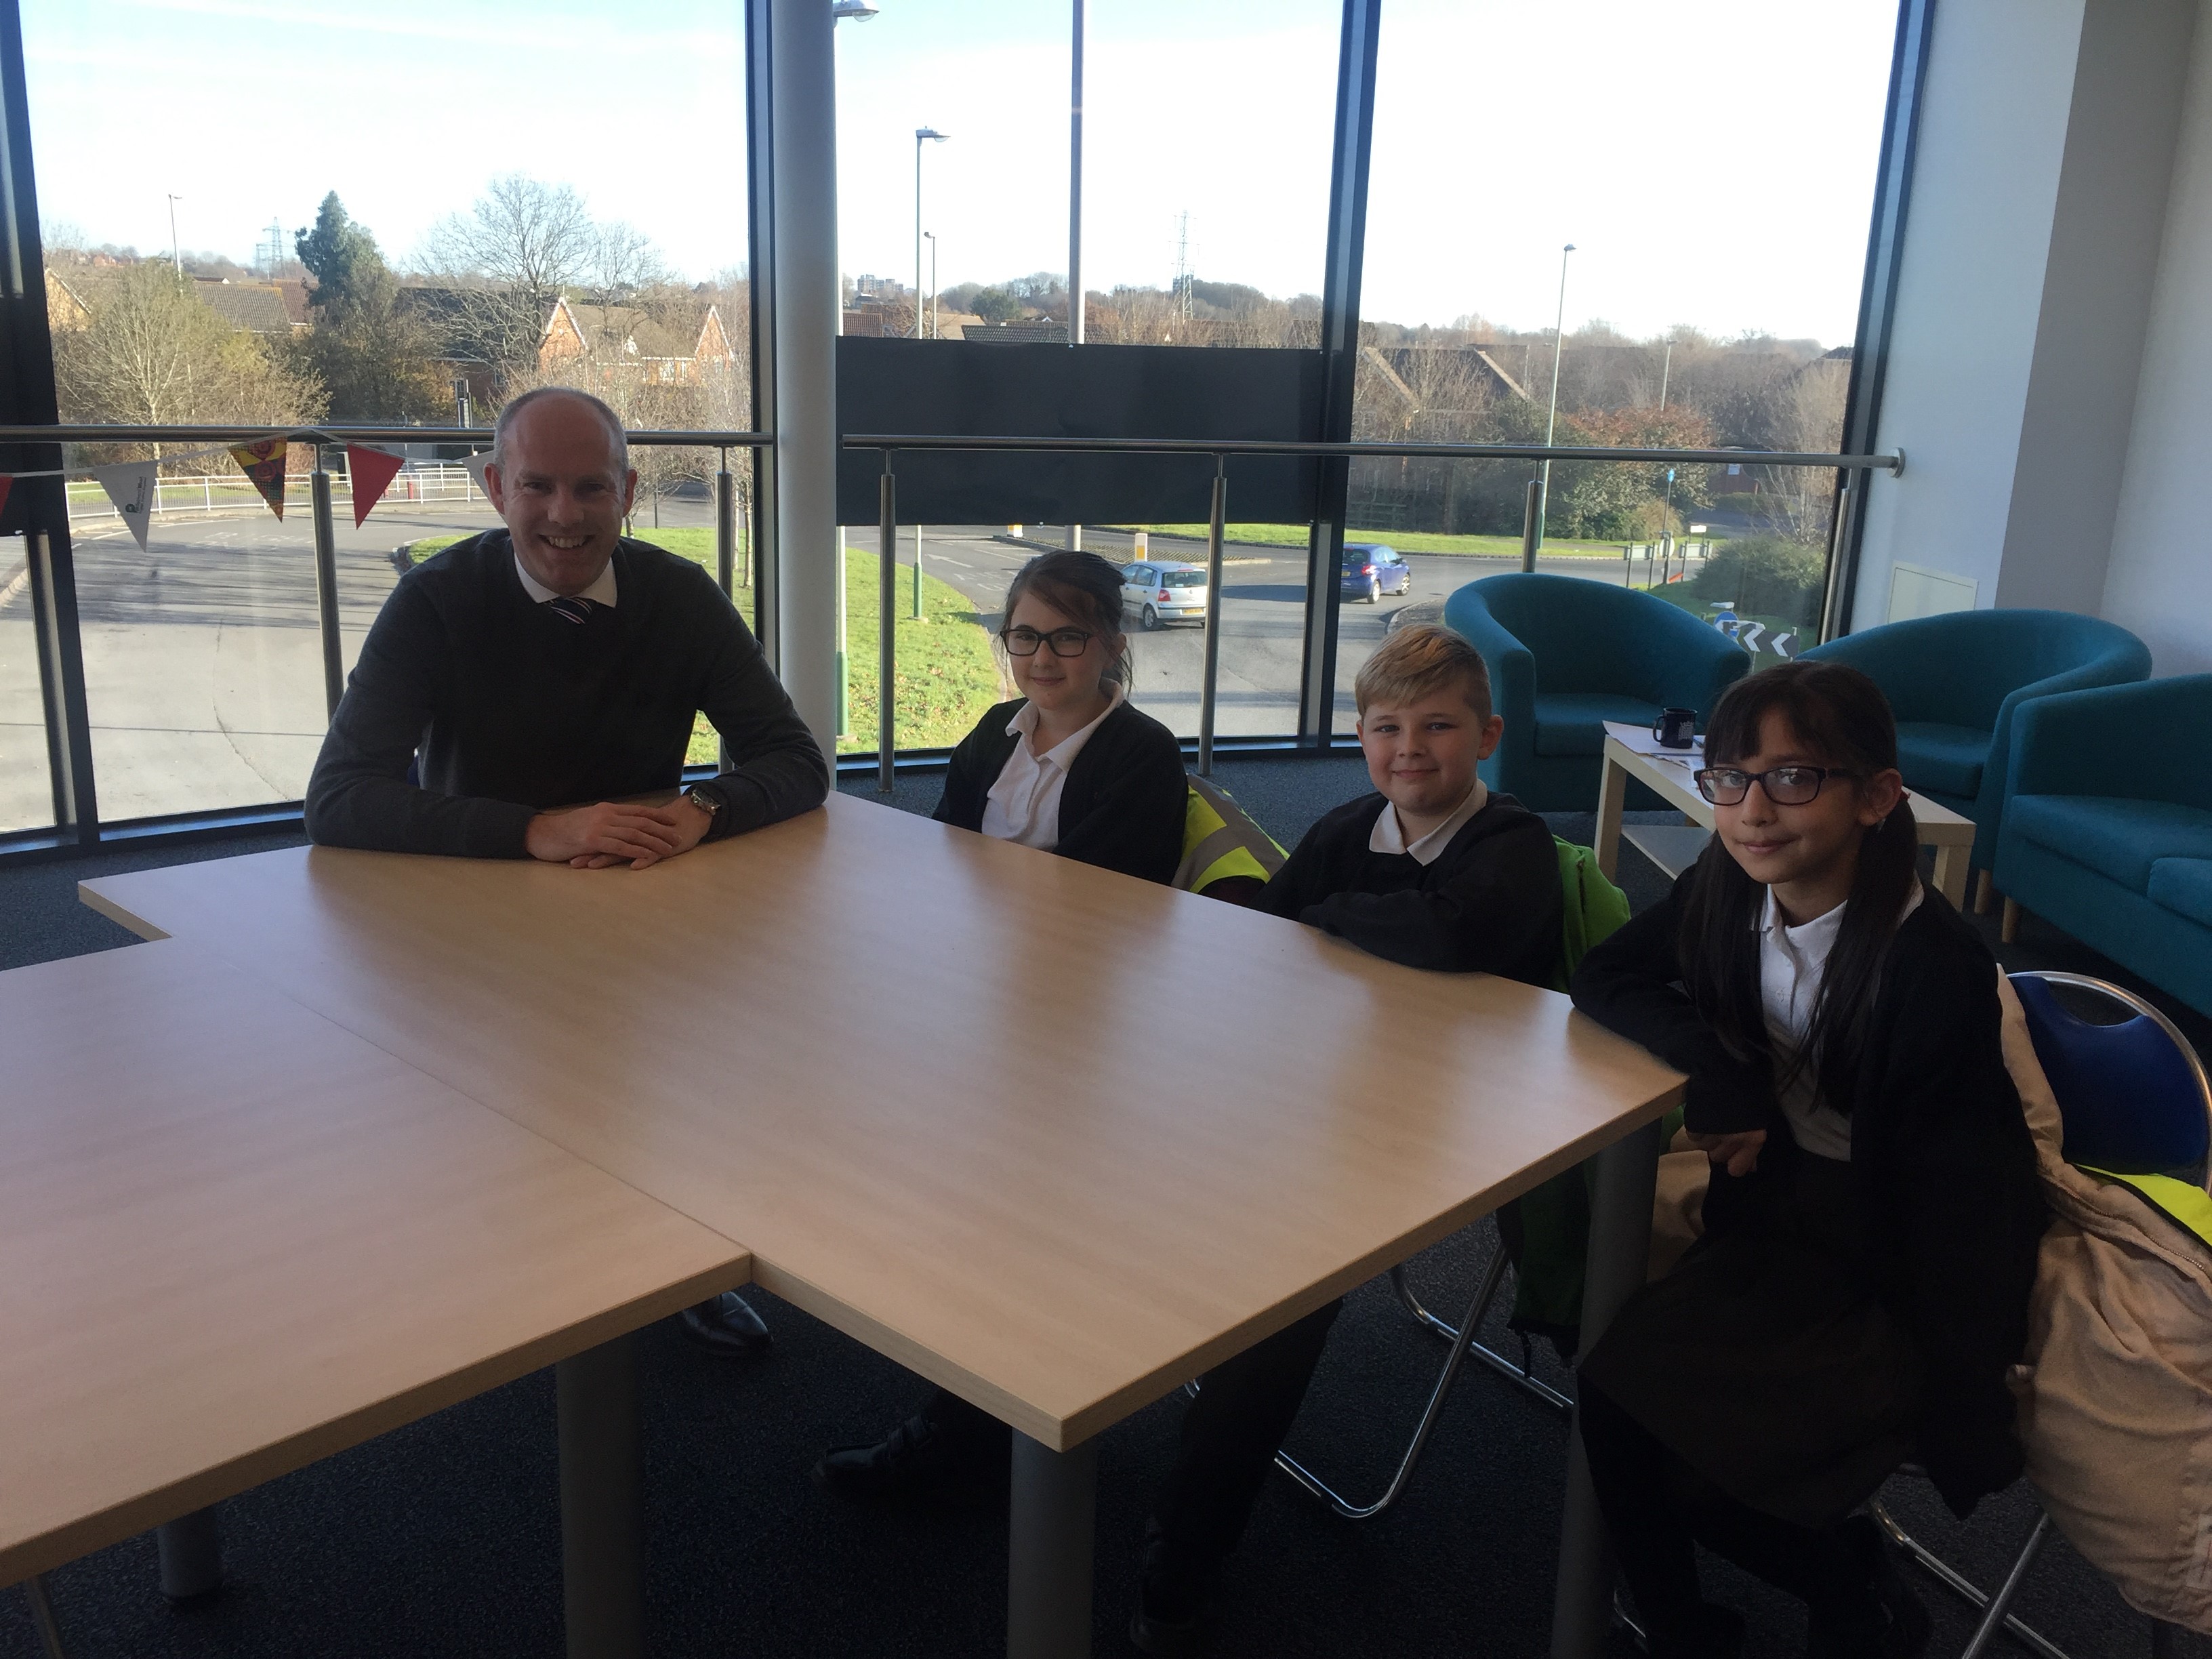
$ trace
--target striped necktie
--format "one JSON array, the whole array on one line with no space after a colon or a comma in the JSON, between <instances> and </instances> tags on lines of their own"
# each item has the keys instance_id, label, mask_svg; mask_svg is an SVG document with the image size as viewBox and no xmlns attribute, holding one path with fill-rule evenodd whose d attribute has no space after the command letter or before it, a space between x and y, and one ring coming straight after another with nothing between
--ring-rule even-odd
<instances>
[{"instance_id":1,"label":"striped necktie","mask_svg":"<svg viewBox=\"0 0 2212 1659\"><path fill-rule=\"evenodd\" d=\"M545 608L573 623L580 624L586 623L597 607L596 601L576 595L576 597L557 597L544 602Z\"/></svg>"}]
</instances>

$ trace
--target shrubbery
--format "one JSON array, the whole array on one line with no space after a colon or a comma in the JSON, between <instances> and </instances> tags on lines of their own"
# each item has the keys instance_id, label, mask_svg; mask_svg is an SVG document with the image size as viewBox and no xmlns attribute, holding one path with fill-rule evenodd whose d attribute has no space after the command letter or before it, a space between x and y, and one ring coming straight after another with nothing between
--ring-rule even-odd
<instances>
[{"instance_id":1,"label":"shrubbery","mask_svg":"<svg viewBox=\"0 0 2212 1659\"><path fill-rule=\"evenodd\" d=\"M1798 625L1810 625L1817 612L1825 577L1823 556L1818 549L1771 535L1737 538L1720 544L1692 580L1692 592L1708 604L1733 602L1738 612L1781 617Z\"/></svg>"}]
</instances>

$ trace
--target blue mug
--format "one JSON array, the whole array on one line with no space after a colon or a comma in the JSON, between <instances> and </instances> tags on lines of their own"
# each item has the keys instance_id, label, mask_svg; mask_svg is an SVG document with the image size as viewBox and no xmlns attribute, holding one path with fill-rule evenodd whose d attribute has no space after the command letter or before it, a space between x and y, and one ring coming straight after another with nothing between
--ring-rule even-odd
<instances>
[{"instance_id":1,"label":"blue mug","mask_svg":"<svg viewBox=\"0 0 2212 1659\"><path fill-rule=\"evenodd\" d=\"M1653 738L1662 748L1688 750L1693 746L1696 724L1696 712L1692 708L1670 707L1663 708L1651 728Z\"/></svg>"}]
</instances>

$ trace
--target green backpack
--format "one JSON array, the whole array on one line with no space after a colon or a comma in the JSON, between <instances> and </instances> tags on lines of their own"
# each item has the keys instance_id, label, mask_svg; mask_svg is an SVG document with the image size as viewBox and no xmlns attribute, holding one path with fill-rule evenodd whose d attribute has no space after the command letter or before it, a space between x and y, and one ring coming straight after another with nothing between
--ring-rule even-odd
<instances>
[{"instance_id":1,"label":"green backpack","mask_svg":"<svg viewBox=\"0 0 2212 1659\"><path fill-rule=\"evenodd\" d=\"M1501 1206L1497 1213L1504 1246L1516 1269L1513 1328L1548 1336L1565 1357L1572 1357L1577 1341L1591 1208L1589 1188L1594 1165L1586 1161ZM1631 913L1625 893L1599 869L1593 850L1554 837L1565 904L1562 968L1553 988L1563 990L1588 951L1627 922ZM1679 1109L1668 1119L1668 1135L1679 1125Z\"/></svg>"}]
</instances>

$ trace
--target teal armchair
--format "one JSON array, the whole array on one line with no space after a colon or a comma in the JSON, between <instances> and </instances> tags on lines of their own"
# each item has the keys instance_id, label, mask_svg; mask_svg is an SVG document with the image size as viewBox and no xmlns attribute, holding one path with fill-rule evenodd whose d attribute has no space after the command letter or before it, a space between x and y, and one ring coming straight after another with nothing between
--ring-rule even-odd
<instances>
[{"instance_id":1,"label":"teal armchair","mask_svg":"<svg viewBox=\"0 0 2212 1659\"><path fill-rule=\"evenodd\" d=\"M1490 672L1496 710L1506 725L1498 750L1480 769L1485 781L1538 811L1592 811L1597 805L1605 720L1619 720L1649 726L1665 706L1693 708L1701 728L1723 690L1748 670L1750 657L1741 647L1685 611L1650 595L1580 578L1516 573L1492 577L1459 588L1446 602L1443 620L1481 651Z\"/></svg>"},{"instance_id":2,"label":"teal armchair","mask_svg":"<svg viewBox=\"0 0 2212 1659\"><path fill-rule=\"evenodd\" d=\"M2212 674L2200 674L2035 698L2018 711L2013 724L1994 877L2009 902L2024 907L2199 1011L2212 1016Z\"/></svg>"},{"instance_id":3,"label":"teal armchair","mask_svg":"<svg viewBox=\"0 0 2212 1659\"><path fill-rule=\"evenodd\" d=\"M2118 624L2068 612L2022 608L1950 612L1876 627L1803 651L1798 659L1844 662L1866 672L1886 694L1897 721L1900 766L1907 787L1972 820L1978 828L1971 862L1990 872L1996 860L2013 726L2021 707L2033 699L2063 692L2142 681L2150 674L2149 651L2137 637Z\"/></svg>"}]
</instances>

